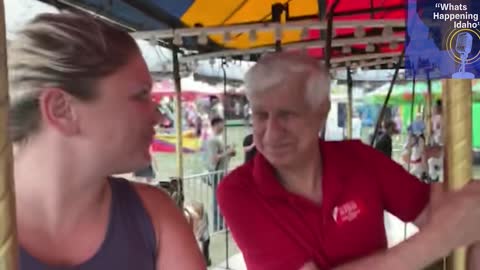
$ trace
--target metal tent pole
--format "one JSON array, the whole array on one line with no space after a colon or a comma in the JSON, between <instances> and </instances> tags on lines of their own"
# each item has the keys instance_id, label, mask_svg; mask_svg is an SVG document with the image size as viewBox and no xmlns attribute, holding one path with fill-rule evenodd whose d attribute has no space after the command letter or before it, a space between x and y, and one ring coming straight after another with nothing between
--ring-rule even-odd
<instances>
[{"instance_id":1,"label":"metal tent pole","mask_svg":"<svg viewBox=\"0 0 480 270\"><path fill-rule=\"evenodd\" d=\"M353 107L353 100L352 95L353 87L353 83L350 66L347 66L347 87L348 85L347 92L348 103L347 106L347 139L352 139L352 127Z\"/></svg>"},{"instance_id":2,"label":"metal tent pole","mask_svg":"<svg viewBox=\"0 0 480 270\"><path fill-rule=\"evenodd\" d=\"M427 72L427 92L425 106L426 117L425 115L426 121L426 134L425 139L426 145L431 145L432 143L432 95L431 80Z\"/></svg>"},{"instance_id":3,"label":"metal tent pole","mask_svg":"<svg viewBox=\"0 0 480 270\"><path fill-rule=\"evenodd\" d=\"M221 67L223 72L223 82L224 92L223 90L224 95L223 100L224 108L226 108L227 108L226 103L227 89L227 83L226 64L226 60L224 59L223 58ZM225 253L226 269L230 269L229 266L229 231L227 227L225 225L225 247L226 245ZM224 145L227 146L227 128L228 130L227 126L224 130L223 139L224 141ZM225 118L224 120L226 125L227 117L226 110L224 109L224 114ZM216 212L220 215L221 215L220 211ZM226 170L224 173L226 174ZM213 195L216 196L216 194ZM217 207L219 206L214 206Z\"/></svg>"},{"instance_id":4,"label":"metal tent pole","mask_svg":"<svg viewBox=\"0 0 480 270\"><path fill-rule=\"evenodd\" d=\"M177 136L176 145L177 174L179 200L179 207L183 208L184 198L183 171L184 173L183 154L182 117L182 107L181 90L181 86L180 67L178 57L178 48L173 45L172 48L173 72L174 81L176 98L175 100L176 106L175 105L176 127L176 138Z\"/></svg>"},{"instance_id":5,"label":"metal tent pole","mask_svg":"<svg viewBox=\"0 0 480 270\"><path fill-rule=\"evenodd\" d=\"M402 51L402 53L398 60L396 64L395 71L392 78L388 92L378 118L376 124L372 138L370 144L372 146L374 145L377 135L378 131L383 120L390 97L397 78L398 76L399 70L401 66L404 56L405 51Z\"/></svg>"}]
</instances>

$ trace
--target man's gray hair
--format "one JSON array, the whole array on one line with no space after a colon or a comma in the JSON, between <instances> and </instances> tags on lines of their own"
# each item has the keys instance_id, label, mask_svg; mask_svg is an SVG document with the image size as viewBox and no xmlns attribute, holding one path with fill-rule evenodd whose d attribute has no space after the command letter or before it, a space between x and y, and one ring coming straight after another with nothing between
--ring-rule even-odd
<instances>
[{"instance_id":1,"label":"man's gray hair","mask_svg":"<svg viewBox=\"0 0 480 270\"><path fill-rule=\"evenodd\" d=\"M328 70L324 64L317 60L303 53L293 52L279 52L266 55L259 60L245 75L246 95L249 100L254 92L270 90L276 87L281 87L288 84L289 81L296 80L298 84L303 85L300 87L305 87L305 100L315 109L328 99L329 101L330 89L330 78Z\"/></svg>"}]
</instances>

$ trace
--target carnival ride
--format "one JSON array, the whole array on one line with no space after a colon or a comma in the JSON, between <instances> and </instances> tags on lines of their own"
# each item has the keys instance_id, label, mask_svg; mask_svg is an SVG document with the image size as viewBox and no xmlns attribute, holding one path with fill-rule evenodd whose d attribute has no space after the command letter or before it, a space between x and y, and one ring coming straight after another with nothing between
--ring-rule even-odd
<instances>
[{"instance_id":1,"label":"carnival ride","mask_svg":"<svg viewBox=\"0 0 480 270\"><path fill-rule=\"evenodd\" d=\"M334 77L336 70L347 69L348 101L347 138L352 136L352 69L395 68L376 127L378 129L385 114L400 69L404 67L406 0L360 0L356 1L336 0L236 0L225 1L205 0L118 0L112 1L90 0L40 0L61 9L92 14L131 32L135 38L145 39L154 44L172 49L172 61L175 90L175 121L181 123L181 94L180 63L194 68L196 61L222 57L221 67L224 74L224 93L227 88L225 67L230 59L249 59L254 61L263 54L277 50L302 50L324 61ZM446 109L444 113L447 141L445 145L447 174L445 178L449 188L457 189L471 178L472 82L468 80L443 80L442 93ZM5 150L1 156L4 169L0 182L0 212L2 223L0 227L0 269L17 269L14 215L14 197L11 175L11 153ZM461 270L466 268L466 249L459 249L448 258L448 269ZM182 195L183 164L182 151L176 151L178 160L177 173L179 191ZM1 66L1 93L6 100L8 93L5 59ZM176 149L184 149L182 125L176 125ZM6 121L2 121L1 145L9 145ZM432 97L430 86L426 105L427 121L430 117ZM0 50L5 55L6 39L2 31L0 42ZM4 102L1 112L2 119L6 119L8 107ZM5 21L2 0L0 16L3 30ZM371 141L375 140L376 131Z\"/></svg>"}]
</instances>

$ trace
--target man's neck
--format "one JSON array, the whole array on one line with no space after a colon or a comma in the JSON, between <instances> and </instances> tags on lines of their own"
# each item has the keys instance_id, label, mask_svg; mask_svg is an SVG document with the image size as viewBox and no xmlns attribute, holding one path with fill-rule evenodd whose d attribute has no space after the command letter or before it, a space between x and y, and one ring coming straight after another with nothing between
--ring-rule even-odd
<instances>
[{"instance_id":1,"label":"man's neck","mask_svg":"<svg viewBox=\"0 0 480 270\"><path fill-rule=\"evenodd\" d=\"M322 195L322 166L320 153L316 148L315 151L311 153L310 158L306 158L294 166L286 168L281 168L276 171L282 185L289 191L309 199L318 203L321 201Z\"/></svg>"}]
</instances>

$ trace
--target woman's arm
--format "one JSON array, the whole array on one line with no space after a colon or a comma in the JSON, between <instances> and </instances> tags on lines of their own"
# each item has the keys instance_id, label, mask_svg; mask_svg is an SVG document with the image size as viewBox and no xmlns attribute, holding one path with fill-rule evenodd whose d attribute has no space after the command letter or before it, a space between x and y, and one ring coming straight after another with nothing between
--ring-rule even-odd
<instances>
[{"instance_id":1,"label":"woman's arm","mask_svg":"<svg viewBox=\"0 0 480 270\"><path fill-rule=\"evenodd\" d=\"M143 202L145 207L151 218L156 232L157 250L157 270L175 270L179 269L186 270L199 270L206 269L206 266L198 246L195 240L192 227L187 222L181 211L176 206L172 199L164 192L154 187L140 184L136 184L135 187Z\"/></svg>"}]
</instances>

